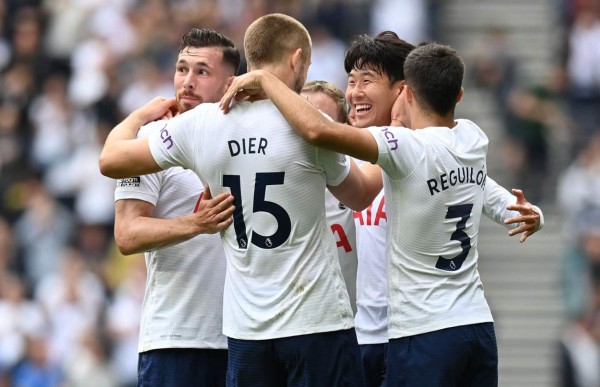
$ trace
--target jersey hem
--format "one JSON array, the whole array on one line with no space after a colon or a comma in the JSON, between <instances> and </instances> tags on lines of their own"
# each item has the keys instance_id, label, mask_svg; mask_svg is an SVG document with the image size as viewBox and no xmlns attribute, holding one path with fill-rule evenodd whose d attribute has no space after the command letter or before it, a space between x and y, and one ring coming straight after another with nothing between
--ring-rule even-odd
<instances>
[{"instance_id":1,"label":"jersey hem","mask_svg":"<svg viewBox=\"0 0 600 387\"><path fill-rule=\"evenodd\" d=\"M223 332L225 336L240 340L266 340L305 335L345 330L354 328L354 325L351 321L343 324L338 324L330 326L325 326L315 327L312 329L302 328L292 329L288 331L284 331L278 330L272 334L253 332L237 332L225 330Z\"/></svg>"},{"instance_id":2,"label":"jersey hem","mask_svg":"<svg viewBox=\"0 0 600 387\"><path fill-rule=\"evenodd\" d=\"M487 317L480 317L482 316L466 318L461 316L456 318L442 321L433 324L422 326L416 329L407 329L405 330L389 328L389 339L395 339L427 333L433 332L453 327L477 324L491 322L495 322L491 316ZM413 324L418 326L418 323Z\"/></svg>"}]
</instances>

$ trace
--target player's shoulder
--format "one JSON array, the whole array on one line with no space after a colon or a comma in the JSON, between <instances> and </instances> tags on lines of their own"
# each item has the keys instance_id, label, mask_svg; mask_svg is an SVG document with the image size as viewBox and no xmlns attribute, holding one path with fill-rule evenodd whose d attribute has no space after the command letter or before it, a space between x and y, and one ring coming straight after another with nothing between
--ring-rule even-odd
<instances>
[{"instance_id":1,"label":"player's shoulder","mask_svg":"<svg viewBox=\"0 0 600 387\"><path fill-rule=\"evenodd\" d=\"M471 133L478 135L478 136L487 140L487 136L483 130L474 122L470 120L466 119L456 119L456 126L455 128L462 132Z\"/></svg>"}]
</instances>

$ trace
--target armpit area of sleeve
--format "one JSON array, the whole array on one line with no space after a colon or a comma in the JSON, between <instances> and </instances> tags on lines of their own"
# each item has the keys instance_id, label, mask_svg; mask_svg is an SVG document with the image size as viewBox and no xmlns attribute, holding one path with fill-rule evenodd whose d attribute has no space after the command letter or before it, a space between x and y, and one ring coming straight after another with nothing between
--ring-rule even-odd
<instances>
[{"instance_id":1,"label":"armpit area of sleeve","mask_svg":"<svg viewBox=\"0 0 600 387\"><path fill-rule=\"evenodd\" d=\"M350 172L350 164L351 163L347 162L344 169L337 175L335 179L327 179L326 184L332 186L337 186L343 182L346 178Z\"/></svg>"},{"instance_id":2,"label":"armpit area of sleeve","mask_svg":"<svg viewBox=\"0 0 600 387\"><path fill-rule=\"evenodd\" d=\"M155 195L148 192L137 191L126 189L122 189L116 188L114 196L115 202L119 200L130 200L128 199L141 200L147 202L155 206L158 200L158 196Z\"/></svg>"},{"instance_id":3,"label":"armpit area of sleeve","mask_svg":"<svg viewBox=\"0 0 600 387\"><path fill-rule=\"evenodd\" d=\"M169 151L164 149L164 145L158 136L154 135L150 135L148 138L148 142L150 151L155 161L162 169L166 169L173 166L167 159L165 153Z\"/></svg>"}]
</instances>

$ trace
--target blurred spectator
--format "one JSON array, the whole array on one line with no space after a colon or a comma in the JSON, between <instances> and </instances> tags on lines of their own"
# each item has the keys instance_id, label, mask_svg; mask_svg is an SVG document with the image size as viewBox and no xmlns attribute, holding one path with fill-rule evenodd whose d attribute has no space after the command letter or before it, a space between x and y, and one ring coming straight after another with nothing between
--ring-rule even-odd
<instances>
[{"instance_id":1,"label":"blurred spectator","mask_svg":"<svg viewBox=\"0 0 600 387\"><path fill-rule=\"evenodd\" d=\"M16 252L16 247L14 242L14 238L9 224L0 216L0 277L12 271L17 271Z\"/></svg>"},{"instance_id":2,"label":"blurred spectator","mask_svg":"<svg viewBox=\"0 0 600 387\"><path fill-rule=\"evenodd\" d=\"M561 387L596 387L600 386L600 283L597 282L594 287L593 298L589 308L586 312L583 317L568 326L560 341L559 348L559 379Z\"/></svg>"},{"instance_id":3,"label":"blurred spectator","mask_svg":"<svg viewBox=\"0 0 600 387\"><path fill-rule=\"evenodd\" d=\"M26 346L27 350L25 359L17 365L14 371L12 381L12 387L63 387L63 373L59 364L50 359L48 351L47 340L42 336L28 336Z\"/></svg>"},{"instance_id":4,"label":"blurred spectator","mask_svg":"<svg viewBox=\"0 0 600 387\"><path fill-rule=\"evenodd\" d=\"M96 329L103 311L105 301L104 290L99 279L86 269L84 260L76 250L66 248L61 255L61 267L59 272L45 276L35 290L35 298L42 306L48 317L50 325L49 348L49 354L52 360L62 363L72 356L78 342L87 331Z\"/></svg>"},{"instance_id":5,"label":"blurred spectator","mask_svg":"<svg viewBox=\"0 0 600 387\"><path fill-rule=\"evenodd\" d=\"M64 369L65 377L65 383L64 387L116 387L114 386L127 387L123 384L119 384L110 367L108 355L107 340L94 330L90 330L83 332L71 357L65 363Z\"/></svg>"},{"instance_id":6,"label":"blurred spectator","mask_svg":"<svg viewBox=\"0 0 600 387\"><path fill-rule=\"evenodd\" d=\"M108 309L107 324L108 333L114 342L113 359L113 364L120 386L127 387L135 387L137 382L138 342L139 337L142 302L143 302L146 277L146 271L145 260L140 256L130 266L125 279L116 291L113 301Z\"/></svg>"},{"instance_id":7,"label":"blurred spectator","mask_svg":"<svg viewBox=\"0 0 600 387\"><path fill-rule=\"evenodd\" d=\"M41 94L34 99L29 110L29 118L33 125L34 129L31 154L32 162L38 169L44 172L58 165L69 157L78 146L84 146L92 142L94 138L94 130L89 118L81 111L72 106L67 96L65 76L54 74L44 82ZM61 189L64 185L61 178L49 186L53 194L62 195ZM68 174L64 177L69 178Z\"/></svg>"},{"instance_id":8,"label":"blurred spectator","mask_svg":"<svg viewBox=\"0 0 600 387\"><path fill-rule=\"evenodd\" d=\"M600 135L596 135L580 155L561 176L558 184L557 201L563 218L566 247L562 260L561 271L564 305L568 316L574 318L580 318L584 313L591 289L589 256L593 256L596 236L600 234Z\"/></svg>"},{"instance_id":9,"label":"blurred spectator","mask_svg":"<svg viewBox=\"0 0 600 387\"><path fill-rule=\"evenodd\" d=\"M35 285L45 275L56 272L60 254L72 237L74 227L73 218L70 212L52 197L38 180L33 178L26 182L26 196L25 209L14 225L14 230L26 277L30 285Z\"/></svg>"},{"instance_id":10,"label":"blurred spectator","mask_svg":"<svg viewBox=\"0 0 600 387\"><path fill-rule=\"evenodd\" d=\"M124 114L128 114L156 96L170 97L174 96L172 84L172 80L159 70L156 64L145 60L140 60L135 66L135 70L132 81L126 86L119 100L119 107Z\"/></svg>"},{"instance_id":11,"label":"blurred spectator","mask_svg":"<svg viewBox=\"0 0 600 387\"><path fill-rule=\"evenodd\" d=\"M517 60L512 51L506 29L499 27L490 27L484 40L472 48L468 54L468 58L472 63L470 76L472 77L476 85L492 91L495 101L504 124L508 125L509 105L509 96L516 84L517 80Z\"/></svg>"},{"instance_id":12,"label":"blurred spectator","mask_svg":"<svg viewBox=\"0 0 600 387\"><path fill-rule=\"evenodd\" d=\"M580 149L600 127L600 21L597 6L594 2L587 2L588 6L578 9L568 36L568 48L566 68L568 80L568 98L571 115L578 125L578 130L575 141L576 145L575 152Z\"/></svg>"},{"instance_id":13,"label":"blurred spectator","mask_svg":"<svg viewBox=\"0 0 600 387\"><path fill-rule=\"evenodd\" d=\"M507 137L504 149L505 163L516 178L515 186L522 188L528 195L528 199L536 203L541 202L544 198L546 178L548 174L549 153L548 146L548 134L553 115L551 110L555 108L549 101L550 96L547 91L540 87L530 88L519 87L514 89L509 97L507 116Z\"/></svg>"},{"instance_id":14,"label":"blurred spectator","mask_svg":"<svg viewBox=\"0 0 600 387\"><path fill-rule=\"evenodd\" d=\"M424 0L375 0L372 7L370 35L374 36L381 32L387 30L395 32L402 39L412 44L418 44L429 39L428 30L429 31L426 5Z\"/></svg>"},{"instance_id":15,"label":"blurred spectator","mask_svg":"<svg viewBox=\"0 0 600 387\"><path fill-rule=\"evenodd\" d=\"M36 304L26 298L26 290L25 285L21 279L14 275L7 273L0 275L0 316L3 316L0 320L0 374L15 367L20 360L25 356L26 352L27 336L39 336L45 333L47 326L44 314L41 308Z\"/></svg>"},{"instance_id":16,"label":"blurred spectator","mask_svg":"<svg viewBox=\"0 0 600 387\"><path fill-rule=\"evenodd\" d=\"M42 45L42 35L43 31L41 11L35 7L22 7L14 16L12 28L11 45L11 62L10 67L17 66L25 66L27 72L31 74L35 85L39 85L51 69L51 63L46 55Z\"/></svg>"},{"instance_id":17,"label":"blurred spectator","mask_svg":"<svg viewBox=\"0 0 600 387\"><path fill-rule=\"evenodd\" d=\"M345 89L347 82L347 75L344 70L343 65L345 54L345 43L333 36L327 26L319 24L310 29L313 46L312 47L312 63L309 69L307 77L307 81L314 80L327 80L343 90Z\"/></svg>"},{"instance_id":18,"label":"blurred spectator","mask_svg":"<svg viewBox=\"0 0 600 387\"><path fill-rule=\"evenodd\" d=\"M111 228L114 218L114 205L113 196L115 185L115 181L100 174L98 168L98 159L106 137L111 128L104 123L94 127L82 127L89 130L91 137L88 141L83 142L84 134L78 135L80 142L67 157L52 166L46 173L44 182L54 196L62 199L64 203L71 203L70 207L74 212L77 222L86 225L100 225Z\"/></svg>"},{"instance_id":19,"label":"blurred spectator","mask_svg":"<svg viewBox=\"0 0 600 387\"><path fill-rule=\"evenodd\" d=\"M0 116L3 118L0 121L0 189L8 185L14 178L10 172L17 171L23 169L18 166L25 162L26 142L28 140L23 130L23 124L21 113L19 109L15 104L8 102L0 103Z\"/></svg>"}]
</instances>

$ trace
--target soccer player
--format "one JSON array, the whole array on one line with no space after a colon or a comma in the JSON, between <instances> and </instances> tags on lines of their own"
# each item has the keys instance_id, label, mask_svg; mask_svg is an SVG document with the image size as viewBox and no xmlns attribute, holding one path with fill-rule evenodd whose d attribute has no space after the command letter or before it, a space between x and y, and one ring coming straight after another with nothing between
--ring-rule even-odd
<instances>
[{"instance_id":1,"label":"soccer player","mask_svg":"<svg viewBox=\"0 0 600 387\"><path fill-rule=\"evenodd\" d=\"M477 268L477 237L487 179L486 164L487 138L481 129L469 120L454 120L454 108L462 96L463 61L452 48L435 44L428 44L417 48L408 55L404 68L405 81L394 109L393 123L408 122L415 130L399 127L374 127L362 129L335 123L323 118L310 104L287 90L277 79L267 72L258 71L236 78L221 101L221 106L226 112L235 94L242 90L248 93L263 91L270 97L292 126L310 143L341 152L380 165L385 172L384 181L388 219L388 333L390 337L387 362L387 386L497 386L498 358L492 315L485 299ZM509 232L509 236L522 233L521 242L537 231L541 216L521 197L506 209L519 211L521 215L504 221L520 225Z\"/></svg>"},{"instance_id":2,"label":"soccer player","mask_svg":"<svg viewBox=\"0 0 600 387\"><path fill-rule=\"evenodd\" d=\"M131 114L109 134L100 158L100 170L108 177L119 178L154 172L179 165L195 171L214 193L231 192L236 200L233 225L221 232L227 260L224 300L223 332L228 338L228 386L280 386L284 385L343 386L363 385L351 306L336 255L333 237L325 222L324 197L326 184L341 202L359 208L367 206L380 188L369 190L372 185L346 157L312 146L298 136L272 103L261 95L254 95L251 101L242 101L231 115L224 115L217 104L203 104L164 123L163 127L146 138L135 139L135 134L140 126L165 114L174 104L173 99L157 98ZM305 82L311 54L310 36L302 24L287 15L271 14L257 19L248 27L243 41L249 70L264 69L280 79L293 95L309 103L297 94Z\"/></svg>"},{"instance_id":3,"label":"soccer player","mask_svg":"<svg viewBox=\"0 0 600 387\"><path fill-rule=\"evenodd\" d=\"M356 291L357 269L358 262L357 255L356 232L354 221L353 211L327 190L325 196L325 210L327 223L334 235L339 262L349 295L351 304L354 314L356 314ZM308 82L302 88L301 95L323 112L337 122L347 123L347 104L343 92L335 85L325 81L316 80Z\"/></svg>"},{"instance_id":4,"label":"soccer player","mask_svg":"<svg viewBox=\"0 0 600 387\"><path fill-rule=\"evenodd\" d=\"M386 367L385 362L388 338L387 327L387 274L385 254L385 238L387 226L387 215L385 209L385 197L382 190L369 208L355 214L356 219L357 243L359 261L358 265L357 286L358 311L355 318L355 324L365 378L367 386L379 386L385 383ZM359 114L354 113L355 119L354 126L365 128L372 126L390 125L392 107L401 89L401 83L404 79L403 67L407 55L414 49L413 45L402 40L394 32L384 31L376 36L360 35L351 44L346 53L344 65L348 78L346 97L354 112L359 109ZM483 209L485 214L500 224L505 220L519 214L506 210L506 206L514 203L521 193L520 190L516 198L489 177L485 186ZM363 168L372 168L370 163ZM405 126L411 127L408 121Z\"/></svg>"},{"instance_id":5,"label":"soccer player","mask_svg":"<svg viewBox=\"0 0 600 387\"><path fill-rule=\"evenodd\" d=\"M225 386L227 363L227 341L222 332L222 302L225 277L225 255L218 235L207 235L217 232L231 223L233 196L223 193L208 201L203 186L195 172L179 167L152 174L118 180L115 195L115 238L120 251L126 254L145 252L148 277L143 305L138 348L139 352L138 386ZM230 39L213 30L194 28L183 36L175 66L174 81L178 113L183 113L204 102L217 102L236 73L240 63L240 54ZM166 121L155 121L141 128L138 135L144 137L161 130ZM223 219L207 214L215 206L224 209Z\"/></svg>"}]
</instances>

